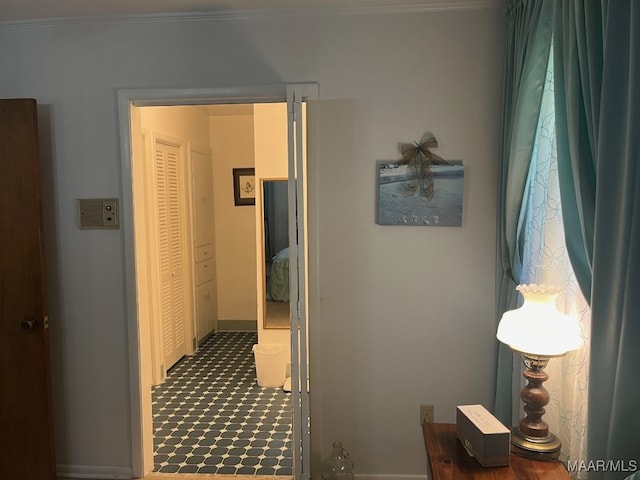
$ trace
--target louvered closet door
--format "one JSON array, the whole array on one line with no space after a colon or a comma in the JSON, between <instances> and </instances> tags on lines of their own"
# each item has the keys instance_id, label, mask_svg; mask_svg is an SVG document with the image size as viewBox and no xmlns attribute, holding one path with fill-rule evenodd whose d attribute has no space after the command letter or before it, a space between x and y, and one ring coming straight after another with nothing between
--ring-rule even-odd
<instances>
[{"instance_id":1,"label":"louvered closet door","mask_svg":"<svg viewBox=\"0 0 640 480\"><path fill-rule=\"evenodd\" d=\"M157 142L155 160L158 226L158 255L160 278L160 309L165 370L167 370L186 354L184 286L183 237L181 230L181 209L179 191L179 149L175 146Z\"/></svg>"}]
</instances>

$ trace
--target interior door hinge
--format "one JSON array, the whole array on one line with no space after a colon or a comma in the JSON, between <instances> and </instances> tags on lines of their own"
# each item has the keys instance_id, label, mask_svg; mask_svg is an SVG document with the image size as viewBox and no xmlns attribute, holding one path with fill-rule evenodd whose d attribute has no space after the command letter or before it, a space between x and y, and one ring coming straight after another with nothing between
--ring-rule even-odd
<instances>
[{"instance_id":1,"label":"interior door hinge","mask_svg":"<svg viewBox=\"0 0 640 480\"><path fill-rule=\"evenodd\" d=\"M48 315L45 315L43 321L43 327L44 329L48 329L49 327L49 319Z\"/></svg>"}]
</instances>

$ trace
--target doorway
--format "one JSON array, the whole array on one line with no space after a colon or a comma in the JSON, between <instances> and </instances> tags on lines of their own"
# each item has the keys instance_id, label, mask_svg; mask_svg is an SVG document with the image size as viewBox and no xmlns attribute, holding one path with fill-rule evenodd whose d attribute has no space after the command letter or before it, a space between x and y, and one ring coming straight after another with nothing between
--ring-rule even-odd
<instances>
[{"instance_id":1,"label":"doorway","mask_svg":"<svg viewBox=\"0 0 640 480\"><path fill-rule=\"evenodd\" d=\"M252 348L257 342L289 345L289 332L257 332L258 324L267 325L258 316L258 305L262 300L262 285L258 285L257 277L262 268L262 250L258 248L258 217L262 218L260 197L236 203L235 172L249 170L255 179L255 196L264 177L274 173L285 176L284 202L287 203L287 116L286 103L132 107L139 116L146 148L144 157L133 156L136 257L149 253L149 268L137 269L138 295L145 293L152 301L150 314L151 332L140 331L142 341L151 341L154 384L152 395L154 434L154 471L162 473L188 473L266 475L292 475L291 422L291 395L277 388L261 389L256 384ZM138 315L144 315L144 306L139 306ZM287 309L287 330L290 323ZM193 344L189 352L186 343ZM285 227L284 241L288 243Z\"/></svg>"},{"instance_id":2,"label":"doorway","mask_svg":"<svg viewBox=\"0 0 640 480\"><path fill-rule=\"evenodd\" d=\"M150 327L150 318L139 313L138 305L149 305L152 300L136 287L136 268L143 269L149 266L149 256L137 256L134 239L133 181L132 155L140 154L132 139L141 138L142 132L137 130L140 124L133 106L182 105L205 105L209 104L274 102L287 100L289 131L289 171L294 173L289 176L290 198L294 207L290 225L304 225L304 208L296 207L305 205L304 196L305 171L302 161L301 110L300 105L302 101L317 98L317 84L291 86L282 85L256 88L188 90L119 90L118 103L122 156L122 191L123 234L125 243L127 310L130 351L132 450L134 476L139 477L153 470L153 427L151 418L152 346L141 340L141 333ZM293 421L294 477L309 478L308 390L298 388L302 384L307 384L306 325L305 299L306 277L306 250L303 243L305 236L304 232L298 232L292 238L297 242L293 249L292 284L302 310L298 309L292 316L296 324L297 335L291 335L292 343L291 369L294 401Z\"/></svg>"}]
</instances>

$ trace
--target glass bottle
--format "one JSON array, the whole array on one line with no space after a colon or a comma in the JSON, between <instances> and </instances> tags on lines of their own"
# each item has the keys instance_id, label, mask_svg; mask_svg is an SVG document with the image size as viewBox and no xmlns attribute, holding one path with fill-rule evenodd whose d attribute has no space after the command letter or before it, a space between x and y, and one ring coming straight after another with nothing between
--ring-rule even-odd
<instances>
[{"instance_id":1,"label":"glass bottle","mask_svg":"<svg viewBox=\"0 0 640 480\"><path fill-rule=\"evenodd\" d=\"M342 442L336 440L333 444L333 449L330 455L322 461L322 480L354 480L354 465L347 450L342 447Z\"/></svg>"}]
</instances>

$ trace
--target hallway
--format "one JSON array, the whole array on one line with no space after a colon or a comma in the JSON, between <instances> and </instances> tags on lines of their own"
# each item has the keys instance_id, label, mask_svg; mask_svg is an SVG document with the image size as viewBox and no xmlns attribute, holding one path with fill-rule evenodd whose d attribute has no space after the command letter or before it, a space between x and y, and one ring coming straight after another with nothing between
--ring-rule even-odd
<instances>
[{"instance_id":1,"label":"hallway","mask_svg":"<svg viewBox=\"0 0 640 480\"><path fill-rule=\"evenodd\" d=\"M195 473L243 475L292 475L292 454L291 450L292 418L290 394L279 388L260 388L256 382L252 345L257 343L257 334L253 332L219 332L208 338L194 356L183 358L170 370L166 381L153 389L154 455L154 472L169 473Z\"/></svg>"}]
</instances>

